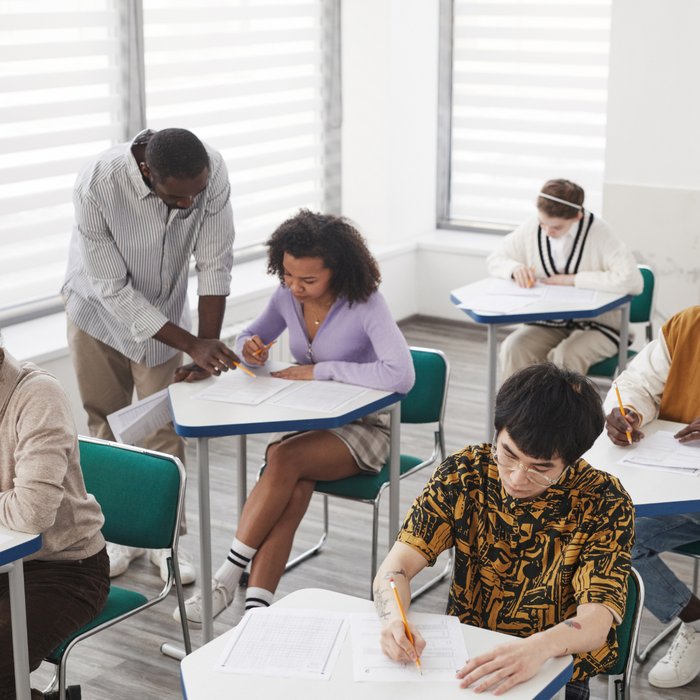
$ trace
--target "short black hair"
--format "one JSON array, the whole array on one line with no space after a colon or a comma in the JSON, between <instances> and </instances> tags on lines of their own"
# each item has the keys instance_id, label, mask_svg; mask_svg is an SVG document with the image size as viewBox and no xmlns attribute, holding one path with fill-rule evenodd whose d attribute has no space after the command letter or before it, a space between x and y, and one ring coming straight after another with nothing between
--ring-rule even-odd
<instances>
[{"instance_id":1,"label":"short black hair","mask_svg":"<svg viewBox=\"0 0 700 700\"><path fill-rule=\"evenodd\" d=\"M148 142L145 153L145 162L154 177L160 182L172 177L178 180L190 180L198 177L204 169L209 167L209 158L205 147L198 137L188 130L176 128L169 128L155 132Z\"/></svg>"},{"instance_id":2,"label":"short black hair","mask_svg":"<svg viewBox=\"0 0 700 700\"><path fill-rule=\"evenodd\" d=\"M296 215L282 223L267 241L268 253L268 273L277 275L284 285L284 254L287 253L295 258L315 257L322 258L324 267L331 271L330 287L337 296L345 298L351 306L353 302L364 302L378 288L381 278L377 262L369 251L363 238L352 223L344 217L314 213L307 209L302 209Z\"/></svg>"},{"instance_id":3,"label":"short black hair","mask_svg":"<svg viewBox=\"0 0 700 700\"><path fill-rule=\"evenodd\" d=\"M567 466L572 464L590 449L603 430L605 421L601 398L595 387L585 376L551 363L545 362L520 369L508 378L501 387L496 398L495 415L495 427L498 434L504 427L520 450L533 459L546 460L561 458Z\"/></svg>"}]
</instances>

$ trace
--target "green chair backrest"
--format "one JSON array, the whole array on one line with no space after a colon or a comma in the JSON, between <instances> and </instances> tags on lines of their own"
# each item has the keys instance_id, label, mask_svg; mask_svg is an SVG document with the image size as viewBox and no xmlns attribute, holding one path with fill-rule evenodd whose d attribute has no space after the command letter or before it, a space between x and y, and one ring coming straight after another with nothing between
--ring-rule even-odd
<instances>
[{"instance_id":1,"label":"green chair backrest","mask_svg":"<svg viewBox=\"0 0 700 700\"><path fill-rule=\"evenodd\" d=\"M635 323L648 323L650 320L655 280L653 271L650 267L643 265L638 266L644 280L644 286L643 291L632 299L630 311L630 322Z\"/></svg>"},{"instance_id":2,"label":"green chair backrest","mask_svg":"<svg viewBox=\"0 0 700 700\"><path fill-rule=\"evenodd\" d=\"M445 391L445 381L447 369L444 357L436 351L418 348L411 348L416 380L414 385L401 404L401 423L424 423L440 421Z\"/></svg>"},{"instance_id":3,"label":"green chair backrest","mask_svg":"<svg viewBox=\"0 0 700 700\"><path fill-rule=\"evenodd\" d=\"M87 492L93 495L101 506L105 521L102 531L107 541L130 546L157 549L171 547L174 535L180 485L180 474L176 461L168 456L144 453L119 444L96 442L81 437L80 444L81 466Z\"/></svg>"},{"instance_id":4,"label":"green chair backrest","mask_svg":"<svg viewBox=\"0 0 700 700\"><path fill-rule=\"evenodd\" d=\"M606 670L605 675L618 675L624 673L629 655L634 653L634 649L632 649L633 633L633 627L635 623L635 615L637 608L637 601L639 593L636 579L631 573L628 579L628 592L624 617L621 624L616 627L616 634L618 645L618 658L616 664L611 668Z\"/></svg>"}]
</instances>

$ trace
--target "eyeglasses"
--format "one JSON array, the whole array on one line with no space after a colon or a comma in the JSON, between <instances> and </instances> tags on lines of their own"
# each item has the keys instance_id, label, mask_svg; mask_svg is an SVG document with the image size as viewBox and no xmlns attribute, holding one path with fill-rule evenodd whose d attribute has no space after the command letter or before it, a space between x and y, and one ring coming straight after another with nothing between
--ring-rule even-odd
<instances>
[{"instance_id":1,"label":"eyeglasses","mask_svg":"<svg viewBox=\"0 0 700 700\"><path fill-rule=\"evenodd\" d=\"M508 455L497 452L494 445L491 453L495 463L500 467L509 471L514 471L519 469L523 471L528 480L540 486L550 486L557 483L568 467L564 469L557 479L551 479L544 474L526 466L518 462L518 460Z\"/></svg>"}]
</instances>

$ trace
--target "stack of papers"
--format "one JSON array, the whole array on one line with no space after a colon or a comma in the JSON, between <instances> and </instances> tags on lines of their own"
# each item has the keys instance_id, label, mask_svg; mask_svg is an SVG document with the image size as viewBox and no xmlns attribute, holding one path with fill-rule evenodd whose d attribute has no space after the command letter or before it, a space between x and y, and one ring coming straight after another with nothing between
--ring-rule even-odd
<instances>
[{"instance_id":1,"label":"stack of papers","mask_svg":"<svg viewBox=\"0 0 700 700\"><path fill-rule=\"evenodd\" d=\"M258 405L294 383L292 380L287 380L265 376L252 377L239 370L218 378L216 382L212 384L192 397L196 399L250 405Z\"/></svg>"},{"instance_id":2,"label":"stack of papers","mask_svg":"<svg viewBox=\"0 0 700 700\"><path fill-rule=\"evenodd\" d=\"M666 431L659 431L653 435L645 439L618 461L617 464L634 466L643 468L660 470L690 476L700 476L700 441L683 444L673 437L673 433Z\"/></svg>"},{"instance_id":3,"label":"stack of papers","mask_svg":"<svg viewBox=\"0 0 700 700\"><path fill-rule=\"evenodd\" d=\"M344 406L367 392L366 388L334 381L315 381L302 383L299 387L274 400L270 404L300 410L306 410L331 413Z\"/></svg>"},{"instance_id":4,"label":"stack of papers","mask_svg":"<svg viewBox=\"0 0 700 700\"><path fill-rule=\"evenodd\" d=\"M173 420L167 388L107 416L108 422L117 442L130 445L138 445L144 438Z\"/></svg>"}]
</instances>

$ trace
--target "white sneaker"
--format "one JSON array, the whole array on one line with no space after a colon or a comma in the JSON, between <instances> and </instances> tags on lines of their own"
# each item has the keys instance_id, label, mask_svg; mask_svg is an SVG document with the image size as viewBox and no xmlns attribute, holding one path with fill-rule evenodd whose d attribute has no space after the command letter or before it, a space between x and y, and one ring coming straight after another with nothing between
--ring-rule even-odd
<instances>
[{"instance_id":1,"label":"white sneaker","mask_svg":"<svg viewBox=\"0 0 700 700\"><path fill-rule=\"evenodd\" d=\"M212 581L212 600L213 618L215 618L233 602L233 596L215 577ZM201 592L197 592L196 594L185 601L185 605L186 615L189 626L195 629L201 628L202 616L202 609ZM177 606L173 613L173 617L179 624L181 620L179 605Z\"/></svg>"},{"instance_id":2,"label":"white sneaker","mask_svg":"<svg viewBox=\"0 0 700 700\"><path fill-rule=\"evenodd\" d=\"M648 675L648 680L651 685L660 688L672 688L684 686L692 681L700 672L700 632L696 632L692 626L682 623L680 629L667 653L651 670Z\"/></svg>"},{"instance_id":3,"label":"white sneaker","mask_svg":"<svg viewBox=\"0 0 700 700\"><path fill-rule=\"evenodd\" d=\"M182 548L178 548L178 560L182 585L190 584L194 582L196 578L196 572L192 555ZM163 581L167 583L168 577L167 557L169 549L154 549L150 551L150 558L152 563L160 568L160 576Z\"/></svg>"},{"instance_id":4,"label":"white sneaker","mask_svg":"<svg viewBox=\"0 0 700 700\"><path fill-rule=\"evenodd\" d=\"M107 542L107 551L110 563L110 577L116 577L126 572L131 562L132 561L145 553L145 549L126 546Z\"/></svg>"}]
</instances>

